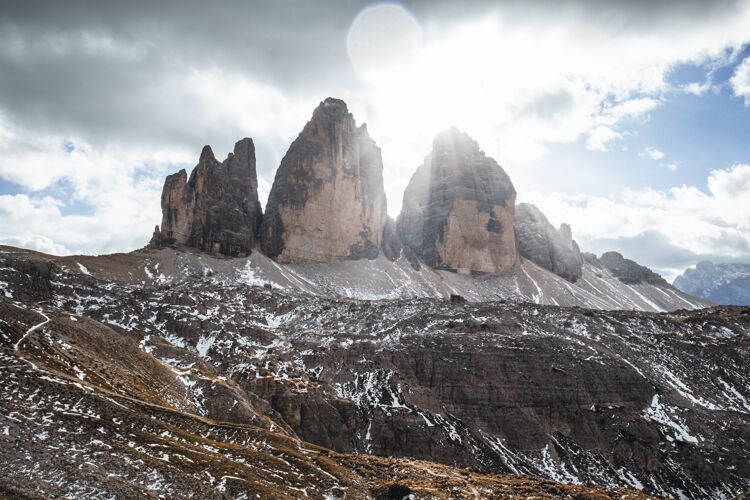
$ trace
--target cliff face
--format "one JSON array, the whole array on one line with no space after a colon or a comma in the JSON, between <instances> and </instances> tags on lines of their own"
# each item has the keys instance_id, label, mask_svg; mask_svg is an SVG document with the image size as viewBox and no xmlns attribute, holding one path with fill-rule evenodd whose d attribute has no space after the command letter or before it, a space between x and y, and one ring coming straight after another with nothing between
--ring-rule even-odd
<instances>
[{"instance_id":1,"label":"cliff face","mask_svg":"<svg viewBox=\"0 0 750 500\"><path fill-rule=\"evenodd\" d=\"M251 139L245 138L236 143L234 149L223 162L218 162L209 146L204 147L198 163L188 181L185 169L167 177L163 189L161 203L163 216L160 230L157 226L150 246L157 247L172 245L192 247L206 252L231 256L249 255L256 241L256 233L261 222L262 213L257 193L257 180L254 145Z\"/></svg>"},{"instance_id":2,"label":"cliff face","mask_svg":"<svg viewBox=\"0 0 750 500\"><path fill-rule=\"evenodd\" d=\"M571 227L567 224L562 224L559 229L555 229L549 222L546 217L536 206L522 202L516 207L515 229L517 235L520 255L540 266L572 282L576 281L582 276L583 258L577 243L572 239Z\"/></svg>"},{"instance_id":3,"label":"cliff face","mask_svg":"<svg viewBox=\"0 0 750 500\"><path fill-rule=\"evenodd\" d=\"M378 254L386 218L386 200L383 187L381 150L369 136L365 125L358 128L344 101L327 97L318 107L282 160L273 184L260 233L261 247L265 254L282 263L330 262L350 259L375 258Z\"/></svg>"},{"instance_id":4,"label":"cliff face","mask_svg":"<svg viewBox=\"0 0 750 500\"><path fill-rule=\"evenodd\" d=\"M397 228L407 257L415 263L419 260L434 268L450 269L465 273L492 273L512 268L519 262L513 225L516 193L510 178L498 164L479 150L478 144L467 135L453 128L439 134L433 142L433 150L416 172L405 190L402 212L397 221Z\"/></svg>"}]
</instances>

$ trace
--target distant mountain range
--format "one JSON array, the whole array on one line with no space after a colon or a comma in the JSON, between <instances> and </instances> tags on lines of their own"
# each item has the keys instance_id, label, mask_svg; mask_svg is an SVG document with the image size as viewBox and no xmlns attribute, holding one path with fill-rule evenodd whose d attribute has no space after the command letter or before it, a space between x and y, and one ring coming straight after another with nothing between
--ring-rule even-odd
<instances>
[{"instance_id":1,"label":"distant mountain range","mask_svg":"<svg viewBox=\"0 0 750 500\"><path fill-rule=\"evenodd\" d=\"M715 264L709 261L705 261L698 264L693 268L688 269L674 280L674 286L684 292L718 304L735 305L750 305L750 264L744 263L737 263Z\"/></svg>"}]
</instances>

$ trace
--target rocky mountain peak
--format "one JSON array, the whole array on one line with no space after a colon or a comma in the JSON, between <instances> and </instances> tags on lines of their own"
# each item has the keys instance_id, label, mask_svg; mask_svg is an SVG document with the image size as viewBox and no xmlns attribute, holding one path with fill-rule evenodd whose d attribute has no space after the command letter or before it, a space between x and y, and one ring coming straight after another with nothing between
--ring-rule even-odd
<instances>
[{"instance_id":1,"label":"rocky mountain peak","mask_svg":"<svg viewBox=\"0 0 750 500\"><path fill-rule=\"evenodd\" d=\"M151 247L176 246L187 246L211 253L232 256L248 255L255 244L255 237L262 215L257 193L257 180L254 143L249 137L236 142L233 152L221 163L217 161L210 146L204 146L198 163L188 179L184 169L166 178L161 198L162 214L161 230L157 227L150 243Z\"/></svg>"},{"instance_id":2,"label":"rocky mountain peak","mask_svg":"<svg viewBox=\"0 0 750 500\"><path fill-rule=\"evenodd\" d=\"M199 163L204 164L211 164L217 161L210 145L205 145L202 149L199 159Z\"/></svg>"},{"instance_id":3,"label":"rocky mountain peak","mask_svg":"<svg viewBox=\"0 0 750 500\"><path fill-rule=\"evenodd\" d=\"M590 257L586 255L587 258L601 265L607 269L622 282L630 284L634 284L643 282L661 285L669 285L661 276L645 266L643 266L632 260L626 258L618 252L610 251L602 254L598 259Z\"/></svg>"},{"instance_id":4,"label":"rocky mountain peak","mask_svg":"<svg viewBox=\"0 0 750 500\"><path fill-rule=\"evenodd\" d=\"M566 223L561 224L559 229L555 229L542 212L534 204L522 203L516 206L515 228L518 239L519 251L522 256L538 265L555 273L573 283L582 276L583 258L577 243L573 240L571 227Z\"/></svg>"},{"instance_id":5,"label":"rocky mountain peak","mask_svg":"<svg viewBox=\"0 0 750 500\"><path fill-rule=\"evenodd\" d=\"M433 145L432 154L441 155L468 156L485 156L484 152L480 150L478 143L467 134L463 132L455 126L438 132L433 141Z\"/></svg>"},{"instance_id":6,"label":"rocky mountain peak","mask_svg":"<svg viewBox=\"0 0 750 500\"><path fill-rule=\"evenodd\" d=\"M519 262L513 225L516 193L510 178L496 162L481 151L477 142L466 134L454 127L438 133L433 142L433 150L416 172L405 190L402 212L397 221L397 229L404 246L405 255L415 263L421 261L434 268L450 269L465 273L492 273L512 268Z\"/></svg>"},{"instance_id":7,"label":"rocky mountain peak","mask_svg":"<svg viewBox=\"0 0 750 500\"><path fill-rule=\"evenodd\" d=\"M383 186L381 150L370 137L365 126L357 127L354 119L343 100L328 97L318 105L309 121L292 144L280 164L271 190L260 234L262 248L265 254L280 262L295 263L330 262L349 259L374 258L378 255L386 216L386 200Z\"/></svg>"},{"instance_id":8,"label":"rocky mountain peak","mask_svg":"<svg viewBox=\"0 0 750 500\"><path fill-rule=\"evenodd\" d=\"M571 226L567 223L561 223L561 224L558 230L558 234L560 234L563 240L567 247L572 247L575 242L572 237L572 230Z\"/></svg>"}]
</instances>

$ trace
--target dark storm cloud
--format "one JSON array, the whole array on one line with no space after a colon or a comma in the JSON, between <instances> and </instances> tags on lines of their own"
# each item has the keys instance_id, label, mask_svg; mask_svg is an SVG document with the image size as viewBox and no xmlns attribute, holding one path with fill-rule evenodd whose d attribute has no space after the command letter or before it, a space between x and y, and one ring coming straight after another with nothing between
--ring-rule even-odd
<instances>
[{"instance_id":1,"label":"dark storm cloud","mask_svg":"<svg viewBox=\"0 0 750 500\"><path fill-rule=\"evenodd\" d=\"M350 23L367 2L357 1L204 2L182 1L101 2L97 1L59 2L23 1L4 4L0 32L0 109L15 126L41 131L48 130L86 137L88 141L131 140L145 146L163 141L185 144L212 140L200 126L199 109L191 109L194 103L182 101L162 84L193 68L215 68L245 75L289 95L302 94L321 98L344 89L355 91L359 83L348 62L345 39ZM643 26L668 14L676 20L698 16L708 18L733 2L583 2L564 6L563 12L584 10L613 24ZM427 27L478 15L498 7L498 2L413 1L404 3ZM558 2L503 2L504 13L521 21L526 17L554 15L560 8ZM86 47L85 40L107 39L125 53Z\"/></svg>"},{"instance_id":2,"label":"dark storm cloud","mask_svg":"<svg viewBox=\"0 0 750 500\"><path fill-rule=\"evenodd\" d=\"M218 6L204 2L51 2L40 4L33 2L18 2L5 9L0 27L0 106L15 126L60 130L83 135L94 140L102 134L145 141L191 139L185 119L191 116L190 103L178 101L162 83L192 68L217 68L245 75L290 93L300 90L325 93L322 89L352 84L353 76L348 66L345 45L340 42L359 7L354 3L343 3L340 9L320 9L314 1L284 5L272 2L256 5L246 2L228 3ZM87 46L97 40L110 41L126 53Z\"/></svg>"}]
</instances>

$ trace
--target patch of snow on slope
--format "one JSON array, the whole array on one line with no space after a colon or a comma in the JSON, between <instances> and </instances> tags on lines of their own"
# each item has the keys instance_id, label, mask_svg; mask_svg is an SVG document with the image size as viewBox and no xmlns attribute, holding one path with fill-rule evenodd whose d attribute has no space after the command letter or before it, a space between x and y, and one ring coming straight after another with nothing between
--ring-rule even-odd
<instances>
[{"instance_id":1,"label":"patch of snow on slope","mask_svg":"<svg viewBox=\"0 0 750 500\"><path fill-rule=\"evenodd\" d=\"M549 445L546 445L541 451L541 461L534 461L536 466L546 475L556 481L571 484L582 484L581 480L567 469L563 463L559 462L552 457L549 450Z\"/></svg>"},{"instance_id":2,"label":"patch of snow on slope","mask_svg":"<svg viewBox=\"0 0 750 500\"><path fill-rule=\"evenodd\" d=\"M643 416L648 420L662 424L662 430L670 429L674 432L673 436L667 435L668 441L676 440L689 443L697 444L698 440L695 436L691 435L690 430L684 422L673 414L674 410L665 405L660 402L658 394L655 394L652 399L651 405L643 411Z\"/></svg>"},{"instance_id":3,"label":"patch of snow on slope","mask_svg":"<svg viewBox=\"0 0 750 500\"><path fill-rule=\"evenodd\" d=\"M261 278L256 275L256 270L252 267L252 262L248 259L244 267L237 270L238 280L250 286L263 286L269 282Z\"/></svg>"},{"instance_id":4,"label":"patch of snow on slope","mask_svg":"<svg viewBox=\"0 0 750 500\"><path fill-rule=\"evenodd\" d=\"M666 382L684 397L694 403L710 410L719 410L720 408L700 397L693 396L693 391L678 377L667 368L664 366L655 366L656 369L660 370L665 377Z\"/></svg>"},{"instance_id":5,"label":"patch of snow on slope","mask_svg":"<svg viewBox=\"0 0 750 500\"><path fill-rule=\"evenodd\" d=\"M205 336L201 336L198 341L196 345L196 349L200 357L206 359L208 352L213 345L216 339L216 335L212 335L207 337Z\"/></svg>"}]
</instances>

